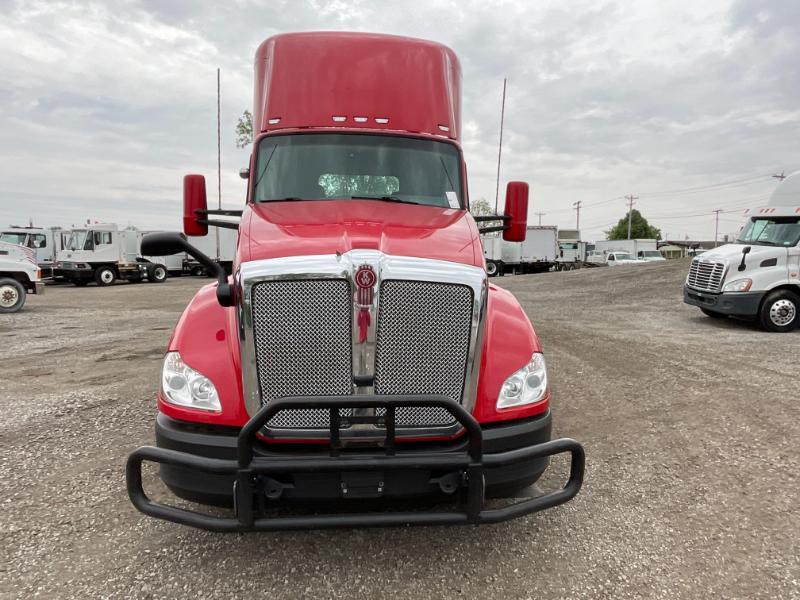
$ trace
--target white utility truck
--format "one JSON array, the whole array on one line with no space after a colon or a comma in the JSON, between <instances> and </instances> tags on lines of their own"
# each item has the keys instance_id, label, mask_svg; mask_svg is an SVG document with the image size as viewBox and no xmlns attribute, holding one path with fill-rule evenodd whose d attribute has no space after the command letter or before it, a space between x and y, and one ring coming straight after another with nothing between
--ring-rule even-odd
<instances>
[{"instance_id":1,"label":"white utility truck","mask_svg":"<svg viewBox=\"0 0 800 600\"><path fill-rule=\"evenodd\" d=\"M12 226L0 231L0 241L26 247L34 250L37 264L42 271L44 277L53 277L58 252L66 248L66 244L69 237L69 231L58 227L45 228Z\"/></svg>"},{"instance_id":2,"label":"white utility truck","mask_svg":"<svg viewBox=\"0 0 800 600\"><path fill-rule=\"evenodd\" d=\"M707 315L715 318L736 317L755 318L767 331L788 332L798 326L800 307L800 171L789 176L775 189L766 206L745 211L746 220L735 242L708 251L692 260L684 288L684 302L698 307Z\"/></svg>"},{"instance_id":3,"label":"white utility truck","mask_svg":"<svg viewBox=\"0 0 800 600\"><path fill-rule=\"evenodd\" d=\"M178 255L154 258L142 256L140 250L142 237L146 232L133 228L119 229L116 224L104 223L94 223L81 228L73 228L66 248L58 254L55 275L81 287L93 281L100 286L112 285L118 278L134 282L146 280L157 283L163 282L167 279L169 271L182 271L184 255Z\"/></svg>"},{"instance_id":4,"label":"white utility truck","mask_svg":"<svg viewBox=\"0 0 800 600\"><path fill-rule=\"evenodd\" d=\"M11 313L19 311L25 303L27 294L44 294L44 285L41 279L41 271L36 261L35 254L30 248L0 241L0 313Z\"/></svg>"},{"instance_id":5,"label":"white utility truck","mask_svg":"<svg viewBox=\"0 0 800 600\"><path fill-rule=\"evenodd\" d=\"M508 242L501 239L487 236L483 237L483 245L486 262L488 276L503 275L507 273L537 273L551 270L555 266L558 253L558 229L554 226L528 226L526 232L526 239L522 242Z\"/></svg>"}]
</instances>

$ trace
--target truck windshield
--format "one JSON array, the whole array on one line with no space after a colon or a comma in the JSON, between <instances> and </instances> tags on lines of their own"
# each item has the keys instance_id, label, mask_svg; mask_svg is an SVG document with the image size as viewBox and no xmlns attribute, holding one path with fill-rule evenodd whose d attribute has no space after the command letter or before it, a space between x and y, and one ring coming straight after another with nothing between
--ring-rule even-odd
<instances>
[{"instance_id":1,"label":"truck windshield","mask_svg":"<svg viewBox=\"0 0 800 600\"><path fill-rule=\"evenodd\" d=\"M0 234L0 241L12 244L21 245L25 245L26 233L14 232L4 232Z\"/></svg>"},{"instance_id":2,"label":"truck windshield","mask_svg":"<svg viewBox=\"0 0 800 600\"><path fill-rule=\"evenodd\" d=\"M260 142L257 155L253 198L257 202L286 200L371 199L402 202L452 208L463 207L459 150L447 142L380 135L336 134L319 133L275 136L265 138Z\"/></svg>"},{"instance_id":3,"label":"truck windshield","mask_svg":"<svg viewBox=\"0 0 800 600\"><path fill-rule=\"evenodd\" d=\"M737 240L740 243L760 245L781 246L785 247L797 245L800 240L800 218L796 217L755 217L748 221Z\"/></svg>"},{"instance_id":4,"label":"truck windshield","mask_svg":"<svg viewBox=\"0 0 800 600\"><path fill-rule=\"evenodd\" d=\"M71 234L66 248L73 251L87 249L89 249L84 247L87 243L87 237L88 231L84 230L74 230Z\"/></svg>"}]
</instances>

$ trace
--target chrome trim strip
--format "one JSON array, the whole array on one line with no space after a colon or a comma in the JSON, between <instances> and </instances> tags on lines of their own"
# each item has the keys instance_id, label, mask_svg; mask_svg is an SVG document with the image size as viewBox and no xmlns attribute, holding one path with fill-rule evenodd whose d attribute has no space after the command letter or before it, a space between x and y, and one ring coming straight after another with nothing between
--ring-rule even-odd
<instances>
[{"instance_id":1,"label":"chrome trim strip","mask_svg":"<svg viewBox=\"0 0 800 600\"><path fill-rule=\"evenodd\" d=\"M252 288L263 281L310 279L347 279L355 295L358 290L353 278L359 267L366 264L373 268L377 276L372 302L369 308L371 318L365 344L359 343L358 308L355 296L353 304L353 375L374 376L376 331L378 312L380 282L387 280L411 280L466 285L473 290L473 305L470 341L461 404L470 412L474 409L481 358L484 316L486 310L488 283L484 268L444 261L402 256L390 256L376 250L355 249L343 254L299 256L253 261L241 264L235 278L238 293L237 298L243 393L246 410L251 417L263 406L259 387L252 317ZM460 427L457 423L449 427L398 428L398 437L420 437L445 436L457 433ZM327 430L273 429L265 431L272 437L284 437L310 439L327 438ZM342 438L383 439L383 431L370 426L342 430ZM374 394L373 386L357 386L353 385L353 394Z\"/></svg>"}]
</instances>

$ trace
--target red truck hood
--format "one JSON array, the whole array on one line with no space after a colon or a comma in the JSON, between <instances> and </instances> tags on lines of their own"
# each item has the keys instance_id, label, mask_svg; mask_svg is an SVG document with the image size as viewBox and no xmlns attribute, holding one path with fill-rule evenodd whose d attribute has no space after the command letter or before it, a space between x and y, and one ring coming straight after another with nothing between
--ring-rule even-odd
<instances>
[{"instance_id":1,"label":"red truck hood","mask_svg":"<svg viewBox=\"0 0 800 600\"><path fill-rule=\"evenodd\" d=\"M353 249L373 249L392 255L437 259L478 266L484 265L477 228L466 211L435 207L367 200L331 200L322 201L266 202L251 205L244 215L240 245L243 261L292 256L343 253Z\"/></svg>"}]
</instances>

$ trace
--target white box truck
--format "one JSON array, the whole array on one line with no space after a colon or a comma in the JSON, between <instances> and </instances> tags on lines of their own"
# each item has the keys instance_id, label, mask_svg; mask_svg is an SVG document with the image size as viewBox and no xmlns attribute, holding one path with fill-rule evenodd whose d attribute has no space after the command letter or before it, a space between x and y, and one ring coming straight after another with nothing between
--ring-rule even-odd
<instances>
[{"instance_id":1,"label":"white box truck","mask_svg":"<svg viewBox=\"0 0 800 600\"><path fill-rule=\"evenodd\" d=\"M757 320L764 330L778 332L787 332L795 329L800 321L800 170L789 176L775 189L766 206L747 210L744 224L735 242L708 251L692 260L684 288L684 302L700 308L703 313L713 318L742 317Z\"/></svg>"},{"instance_id":2,"label":"white box truck","mask_svg":"<svg viewBox=\"0 0 800 600\"><path fill-rule=\"evenodd\" d=\"M157 283L166 281L169 271L182 271L184 255L176 255L165 257L143 257L140 252L142 237L146 232L133 228L119 229L117 225L112 223L96 223L72 229L66 248L58 254L55 276L82 287L93 281L100 286L112 285L118 278L134 282L146 280Z\"/></svg>"},{"instance_id":3,"label":"white box truck","mask_svg":"<svg viewBox=\"0 0 800 600\"><path fill-rule=\"evenodd\" d=\"M491 276L518 273L535 273L549 271L554 267L558 249L557 243L558 231L556 226L528 226L526 232L526 239L522 242L507 242L499 238L484 236L483 240L487 269L487 273Z\"/></svg>"},{"instance_id":4,"label":"white box truck","mask_svg":"<svg viewBox=\"0 0 800 600\"><path fill-rule=\"evenodd\" d=\"M556 257L556 270L562 271L578 269L585 264L587 252L586 247L586 242L581 241L579 230L573 229L558 229L558 254Z\"/></svg>"}]
</instances>

